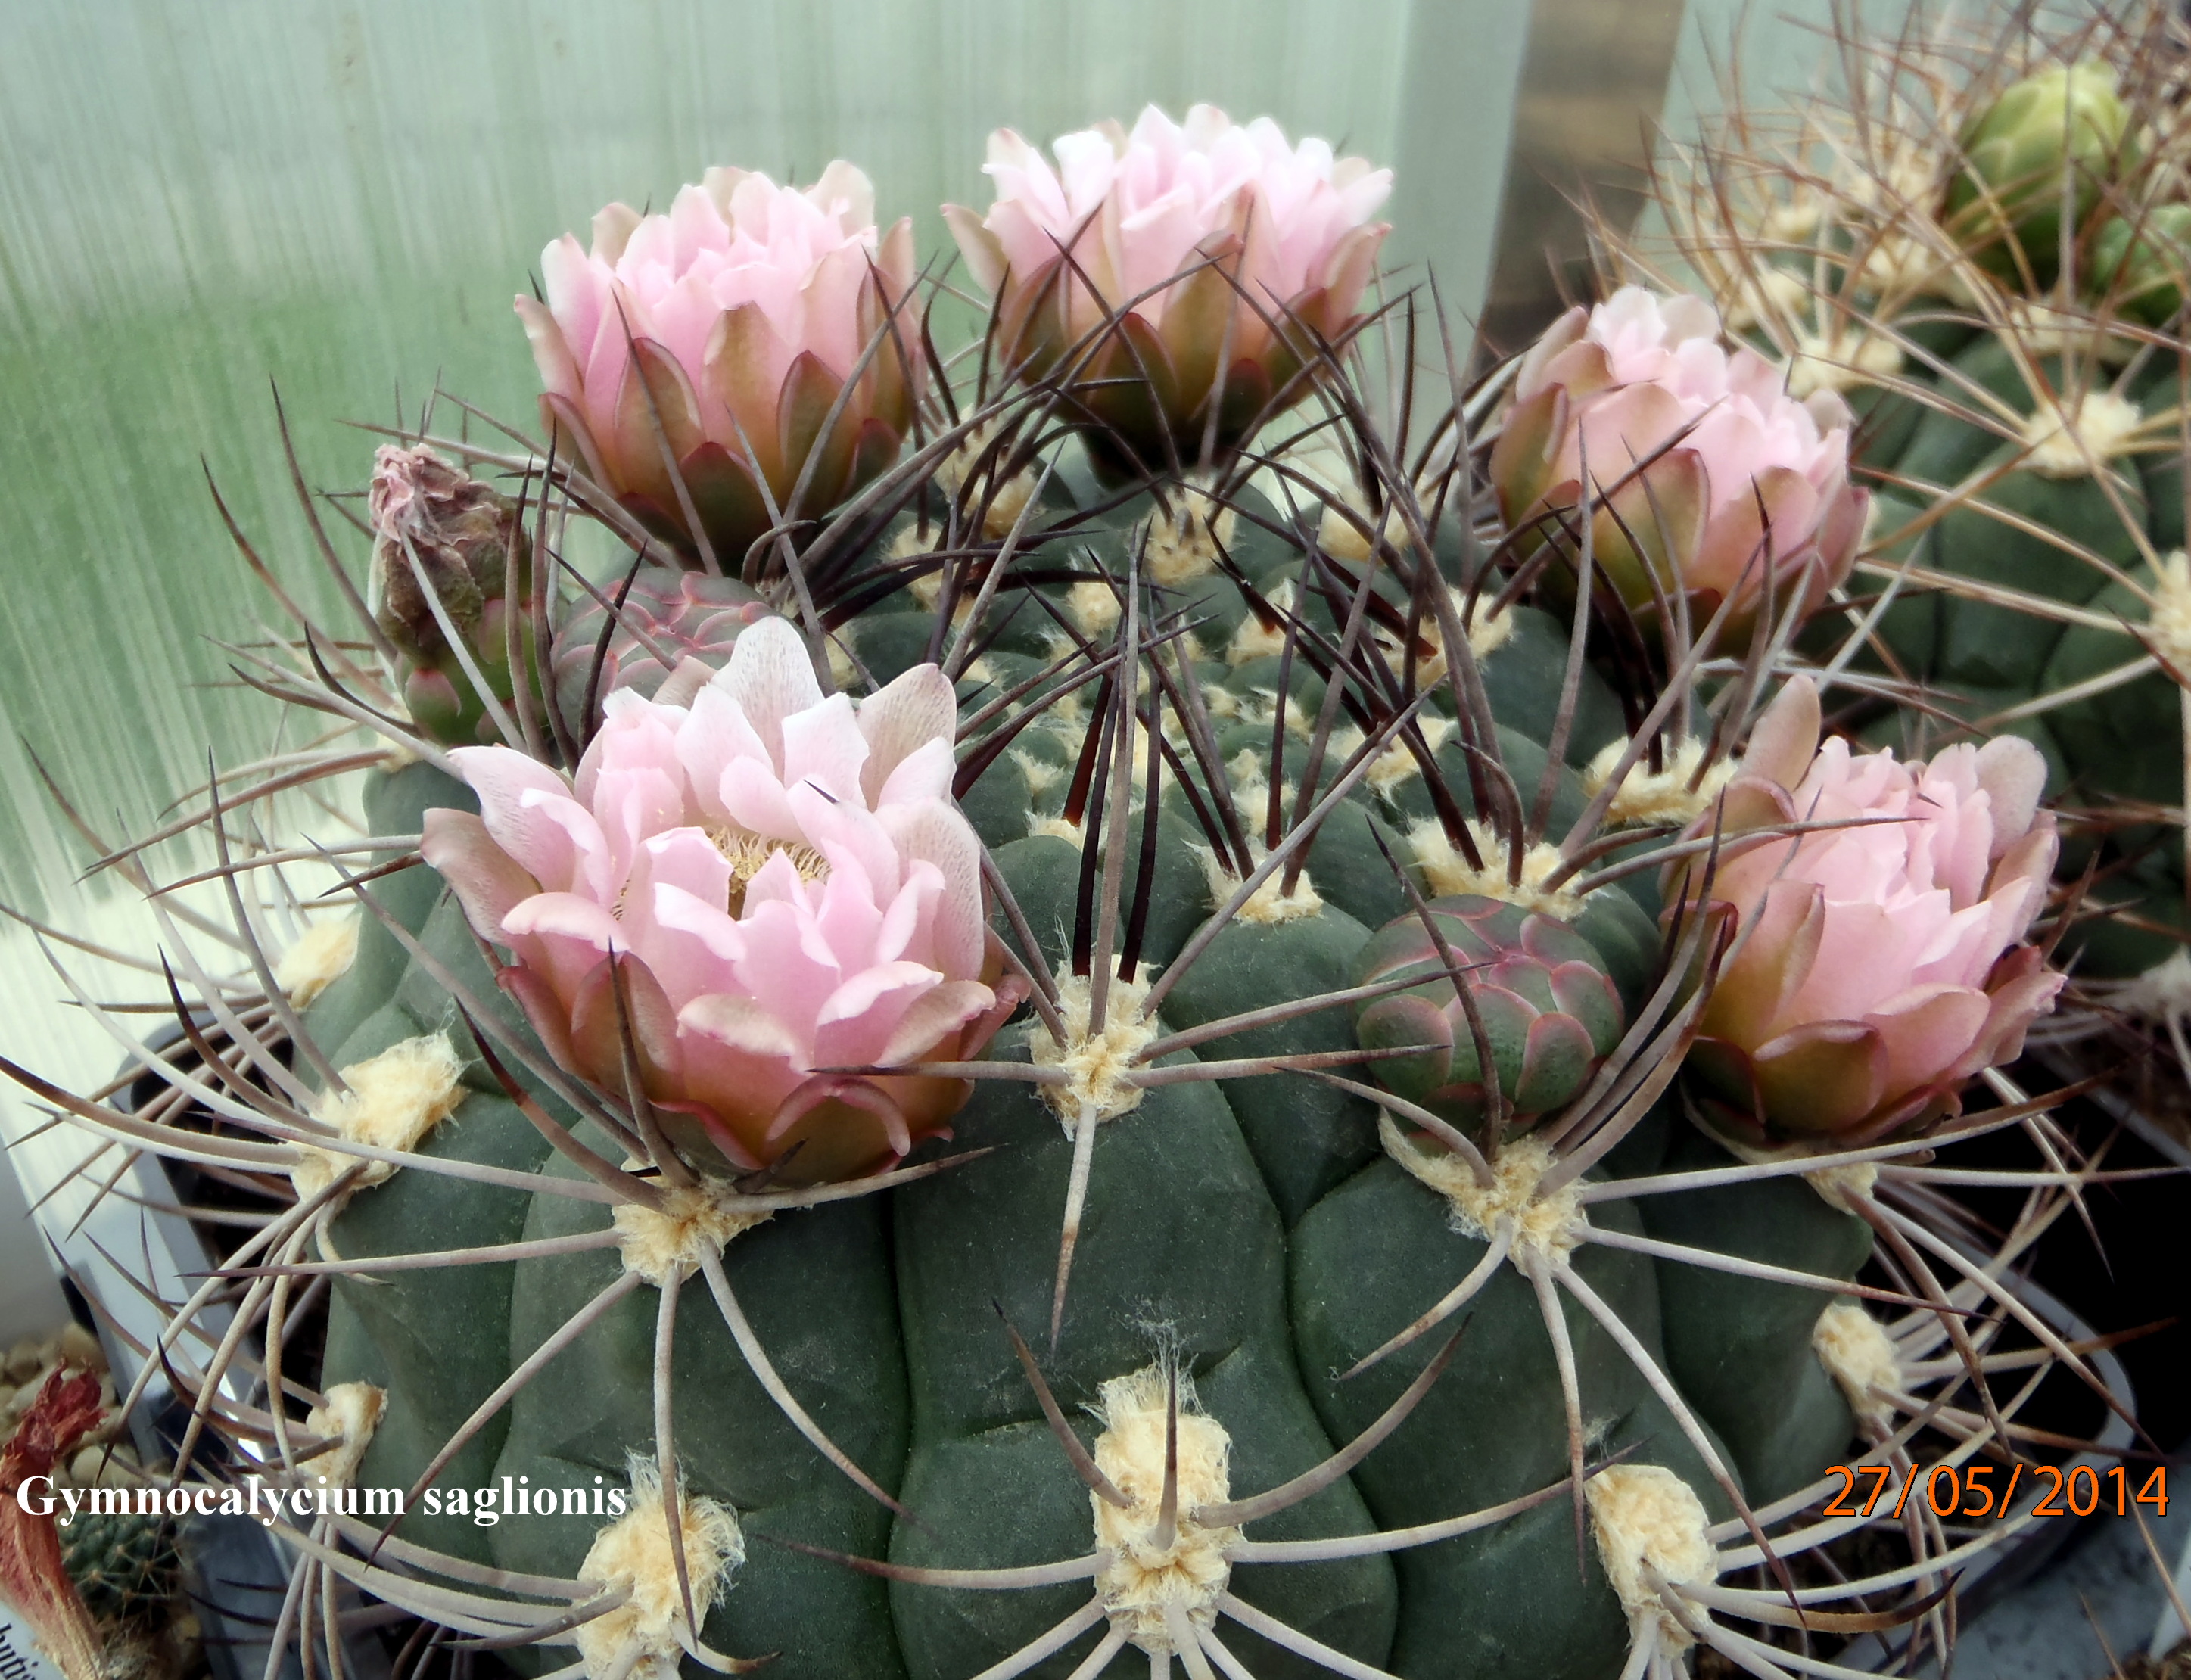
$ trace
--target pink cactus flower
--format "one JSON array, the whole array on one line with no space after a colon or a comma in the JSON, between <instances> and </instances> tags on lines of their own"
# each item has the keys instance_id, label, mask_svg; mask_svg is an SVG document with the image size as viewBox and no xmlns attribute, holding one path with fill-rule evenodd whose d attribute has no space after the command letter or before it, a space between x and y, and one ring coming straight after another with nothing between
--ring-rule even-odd
<instances>
[{"instance_id":1,"label":"pink cactus flower","mask_svg":"<svg viewBox=\"0 0 2191 1680\"><path fill-rule=\"evenodd\" d=\"M1518 529L1552 511L1578 507L1586 459L1594 509L1592 558L1638 614L1655 613L1659 599L1686 589L1697 628L1730 597L1738 628L1762 601L1768 572L1781 600L1805 577L1808 606L1849 576L1869 504L1868 493L1848 481L1850 410L1837 395L1823 390L1801 402L1786 394L1784 373L1748 348L1724 349L1718 315L1704 299L1626 287L1595 308L1575 307L1552 325L1518 365L1511 406L1492 453L1490 471L1508 527Z\"/></svg>"},{"instance_id":2,"label":"pink cactus flower","mask_svg":"<svg viewBox=\"0 0 2191 1680\"><path fill-rule=\"evenodd\" d=\"M621 1095L627 1019L649 1097L666 1118L702 1133L737 1167L774 1166L802 1182L857 1176L941 1133L971 1090L968 1081L911 1072L858 1074L828 1071L975 1056L1019 1000L983 925L977 839L951 800L955 705L951 684L934 665L918 666L863 702L821 693L801 636L773 618L743 630L726 665L685 708L617 692L572 782L506 747L462 749L452 755L480 800L480 816L439 808L425 814L423 854L447 879L479 935L512 954L501 977L561 1068Z\"/></svg>"},{"instance_id":3,"label":"pink cactus flower","mask_svg":"<svg viewBox=\"0 0 2191 1680\"><path fill-rule=\"evenodd\" d=\"M1238 126L1214 105L1194 105L1182 125L1150 105L1128 134L1112 122L1058 139L1056 167L1011 129L991 135L987 167L997 195L986 216L954 205L943 212L977 282L998 297L1004 353L1031 379L1065 366L1106 440L1098 454L1120 473L1200 461L1211 402L1218 404L1217 447L1229 452L1254 424L1306 394L1302 372L1317 338L1335 341L1349 332L1388 225L1369 219L1390 193L1391 174L1357 157L1335 159L1329 143L1311 138L1294 146L1269 117Z\"/></svg>"},{"instance_id":4,"label":"pink cactus flower","mask_svg":"<svg viewBox=\"0 0 2191 1680\"><path fill-rule=\"evenodd\" d=\"M543 417L566 454L668 543L697 555L696 520L723 570L736 574L749 545L785 514L817 518L892 461L911 420L916 369L906 350L919 340L910 302L914 263L909 219L878 236L870 182L858 168L838 160L808 189L778 186L765 174L720 167L679 191L668 214L643 216L617 202L595 216L590 253L566 233L542 253L546 302L516 299L544 385ZM842 388L858 372L855 390L824 437L822 430Z\"/></svg>"},{"instance_id":5,"label":"pink cactus flower","mask_svg":"<svg viewBox=\"0 0 2191 1680\"><path fill-rule=\"evenodd\" d=\"M1891 752L1854 753L1838 737L1819 743L1820 712L1815 687L1803 677L1790 681L1761 720L1719 811L1723 847L1708 891L1726 923L1727 954L1688 1062L1710 1112L1735 1138L1852 1146L1916 1131L1960 1111L1962 1087L1983 1070L2017 1057L2031 1021L2050 1011L2063 981L2025 937L2046 897L2057 846L2052 815L2037 808L2046 770L2039 750L2017 737L1950 747L1927 762L1899 762ZM1699 891L1700 865L1676 870L1667 896ZM1796 822L1841 825L1798 835L1740 836ZM1710 832L1709 813L1692 833Z\"/></svg>"}]
</instances>

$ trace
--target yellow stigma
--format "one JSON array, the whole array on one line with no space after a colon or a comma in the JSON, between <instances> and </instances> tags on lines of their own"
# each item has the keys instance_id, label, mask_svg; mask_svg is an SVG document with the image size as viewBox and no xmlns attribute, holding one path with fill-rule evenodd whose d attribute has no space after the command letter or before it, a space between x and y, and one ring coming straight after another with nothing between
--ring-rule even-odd
<instances>
[{"instance_id":1,"label":"yellow stigma","mask_svg":"<svg viewBox=\"0 0 2191 1680\"><path fill-rule=\"evenodd\" d=\"M2191 560L2182 549L2163 555L2157 567L2146 638L2153 651L2176 672L2191 673Z\"/></svg>"}]
</instances>

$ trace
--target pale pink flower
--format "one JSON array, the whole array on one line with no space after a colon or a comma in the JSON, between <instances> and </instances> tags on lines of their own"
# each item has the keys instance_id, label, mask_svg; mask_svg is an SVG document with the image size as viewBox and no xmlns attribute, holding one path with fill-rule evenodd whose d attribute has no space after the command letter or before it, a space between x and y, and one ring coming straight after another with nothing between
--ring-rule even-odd
<instances>
[{"instance_id":1,"label":"pale pink flower","mask_svg":"<svg viewBox=\"0 0 2191 1680\"><path fill-rule=\"evenodd\" d=\"M935 665L918 666L863 702L821 694L803 640L785 620L767 618L743 631L725 668L685 708L617 692L572 782L508 748L463 749L452 755L481 801L479 816L440 808L426 814L423 854L447 879L477 932L512 954L502 977L559 1065L620 1095L627 1019L651 1099L670 1116L688 1117L739 1168L779 1165L795 1180L835 1179L862 1172L939 1133L971 1089L966 1081L914 1073L856 1074L822 1070L965 1059L977 1054L1018 999L999 976L982 918L977 839L951 800L955 708L952 686Z\"/></svg>"},{"instance_id":2,"label":"pale pink flower","mask_svg":"<svg viewBox=\"0 0 2191 1680\"><path fill-rule=\"evenodd\" d=\"M1709 1109L1739 1133L1853 1144L1918 1129L1960 1110L1960 1091L1978 1073L2019 1055L2029 1023L2051 1009L2063 981L2025 937L2046 898L2057 845L2052 814L2038 808L2046 767L2038 750L2019 737L1949 747L1927 762L1898 760L1891 751L1854 753L1837 737L1820 743L1818 694L1807 678L1792 680L1762 720L1717 815L1701 817L1692 834L1724 836L1709 895L1727 922L1727 951L1687 1065L1710 1094ZM1742 836L1790 823L1838 825L1798 835ZM1670 885L1694 893L1701 868L1686 865Z\"/></svg>"},{"instance_id":3,"label":"pale pink flower","mask_svg":"<svg viewBox=\"0 0 2191 1680\"><path fill-rule=\"evenodd\" d=\"M1052 147L1056 166L1009 128L991 135L987 167L997 195L987 214L946 205L944 214L977 282L997 296L1007 356L1037 378L1067 357L1085 389L1080 396L1144 467L1198 459L1210 401L1220 401L1219 446L1228 450L1265 409L1306 393L1288 386L1302 367L1312 334L1335 340L1348 332L1388 225L1370 219L1391 191L1391 174L1357 157L1335 159L1329 143L1311 138L1294 146L1269 117L1239 126L1211 105L1194 105L1182 125L1150 105L1129 133L1111 123L1060 138ZM1154 386L1169 447L1147 413L1148 394L1104 383L1138 376ZM1127 318L1105 339L1104 322L1116 313Z\"/></svg>"},{"instance_id":4,"label":"pale pink flower","mask_svg":"<svg viewBox=\"0 0 2191 1680\"><path fill-rule=\"evenodd\" d=\"M1850 412L1839 396L1824 390L1801 402L1787 395L1783 372L1746 347L1724 348L1717 312L1704 299L1626 287L1593 309L1571 309L1524 356L1517 372L1513 401L1492 455L1491 471L1507 524L1517 529L1553 510L1578 507L1586 462L1594 508L1592 557L1638 612L1653 609L1655 595L1684 589L1702 616L1732 595L1739 623L1761 599L1769 565L1776 589L1806 574L1812 602L1847 578L1862 532L1869 495L1848 481Z\"/></svg>"},{"instance_id":5,"label":"pale pink flower","mask_svg":"<svg viewBox=\"0 0 2191 1680\"><path fill-rule=\"evenodd\" d=\"M669 212L644 217L617 202L595 216L590 252L566 233L542 253L545 302L516 299L543 383L543 413L571 457L666 540L692 553L698 547L670 468L673 458L698 520L723 568L735 573L748 546L788 508L803 473L810 477L796 510L810 519L823 513L893 459L910 419L914 378L905 351L918 338L909 304L914 264L909 219L878 235L870 182L858 168L838 160L808 189L778 186L765 174L720 167L679 191ZM877 347L827 438L822 424L872 341Z\"/></svg>"}]
</instances>

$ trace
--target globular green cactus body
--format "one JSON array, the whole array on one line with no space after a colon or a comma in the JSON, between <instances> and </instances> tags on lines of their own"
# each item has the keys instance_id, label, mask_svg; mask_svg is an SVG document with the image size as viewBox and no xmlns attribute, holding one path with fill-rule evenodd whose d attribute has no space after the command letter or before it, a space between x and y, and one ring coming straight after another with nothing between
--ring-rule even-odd
<instances>
[{"instance_id":1,"label":"globular green cactus body","mask_svg":"<svg viewBox=\"0 0 2191 1680\"><path fill-rule=\"evenodd\" d=\"M2137 459L2122 459L2110 449L2114 440L2085 429L2088 460L2072 437L2080 419L2070 370L2055 357L2028 369L1999 339L1979 339L1951 364L1955 390L1995 399L2006 413L1982 425L1968 414L1938 411L1925 417L1898 457L1876 462L1881 470L1908 484L1881 517L1895 521L1941 492L1963 491L1921 539L1920 562L1943 574L2081 607L2105 585L2106 573L2077 550L2110 566L2130 568L2138 559L2137 539L2125 525L2126 511L2142 528L2148 502ZM1888 631L1918 675L1944 684L2035 691L2063 630L2060 622L2006 604L1941 594L1892 608ZM2066 421L2050 443L2045 430Z\"/></svg>"},{"instance_id":2,"label":"globular green cactus body","mask_svg":"<svg viewBox=\"0 0 2191 1680\"><path fill-rule=\"evenodd\" d=\"M1293 1240L1291 1267L1297 1334L1312 1396L1335 1438L1366 1428L1437 1353L1445 1331L1423 1338L1357 1375L1346 1374L1467 1275L1486 1254L1485 1236L1460 1227L1445 1199L1388 1159L1378 1159L1325 1198L1304 1219ZM1626 1644L1626 1624L1587 1546L1580 1585L1570 1508L1558 1501L1499 1528L1399 1557L1403 1617L1394 1650L1395 1671L1419 1677L1598 1676L1617 1673ZM1512 1497L1558 1478L1567 1454L1553 1352L1530 1283L1511 1267L1498 1272L1471 1303L1461 1354L1390 1443L1355 1475L1379 1520L1389 1527L1414 1523ZM1720 1515L1728 1507L1682 1434L1622 1351L1572 1300L1563 1305L1594 1452L1630 1449L1682 1475ZM1662 1338L1658 1284L1648 1261L1593 1247L1579 1251L1577 1271L1654 1355ZM1636 1229L1634 1213L1617 1202L1592 1211L1615 1229Z\"/></svg>"},{"instance_id":3,"label":"globular green cactus body","mask_svg":"<svg viewBox=\"0 0 2191 1680\"><path fill-rule=\"evenodd\" d=\"M702 1632L717 1651L767 1654L783 1680L962 1680L1008 1658L1090 1602L1086 1577L1013 1592L935 1582L922 1571L1039 1569L1089 1554L1101 1508L1056 1438L1011 1339L1017 1331L1068 1427L1095 1450L1120 1381L1153 1365L1223 1430L1233 1499L1310 1472L1382 1417L1446 1343L1452 1324L1344 1375L1471 1272L1487 1245L1436 1179L1438 1145L1383 1118L1358 1056L1354 1008L1290 1010L1386 977L1377 954L1421 944L1417 902L1506 966L1484 975L1554 1025L1495 1022L1495 1070L1533 1116L1573 1098L1659 983L1664 936L1637 882L1534 908L1442 897L1432 836L1454 812L1488 823L1517 797L1556 840L1588 802L1577 770L1619 732L1619 707L1591 670L1560 766L1545 747L1566 676L1568 633L1527 607L1477 658L1507 783L1471 766L1449 696L1422 711L1432 781L1401 757L1330 807L1296 880L1278 870L1239 904L1241 876L1295 825L1325 690L1300 624L1291 717L1214 653L1255 615L1222 567L1204 572L1204 668L1243 712L1199 743L1164 722L1152 824L1147 728L1136 727L1126 777L1088 733L1102 705L1094 684L1031 718L958 789L1079 1022L1090 1007L1083 935L1112 872L1133 965L1109 985L1109 1027L1137 1045L1264 1011L1278 1016L1170 1051L1159 1069L1221 1071L1122 1095L1085 1070L1061 1085L986 1079L920 1161L963 1158L923 1181L770 1217L723 1244L720 1279L747 1330L731 1329L714 1279L686 1270L665 1330L658 1279L631 1283L634 1250L620 1245L335 1283L325 1381L367 1381L388 1392L361 1478L407 1487L496 1387L559 1335L570 1336L440 1473L441 1515L415 1506L400 1533L458 1557L538 1575L577 1574L602 1518L477 1514L477 1492L612 1487L658 1447L652 1374L668 1358L676 1461L686 1490L737 1511L746 1552ZM1685 1358L1724 1303L1682 1283L1681 1265L1559 1237L1559 1215L1481 1289L1453 1361L1393 1435L1345 1475L1249 1524L1256 1541L1337 1539L1456 1517L1556 1484L1571 1463L1560 1365L1528 1267L1572 1265L1630 1345L1562 1296L1589 1452L1670 1466L1722 1518L1734 1504L1636 1358L1702 1370L1704 1438L1744 1476L1790 1462L1741 1444L1725 1373ZM467 1094L421 1151L542 1177L540 1193L407 1170L351 1197L328 1233L344 1256L584 1239L611 1223L604 1204L554 1193L578 1178L474 1048L445 976L506 1035L526 1034L455 903L423 868L374 880L356 960L305 1017L338 1067L436 1031L458 1051ZM1630 1624L1566 1495L1437 1546L1233 1567L1221 1589L1353 1661L1407 1677L1605 1677L1621 1669ZM933 615L891 596L835 629L878 681L953 640ZM473 807L469 792L429 765L376 777L367 803L375 833L408 833L430 806ZM1066 623L1094 576L1130 567L1131 519L1089 535L1073 574L1031 584ZM1068 639L1056 629L959 674L962 716L1036 670ZM620 1148L507 1056L526 1105L613 1162ZM1261 1680L1326 1671L1232 1619L1226 1646ZM1793 1358L1759 1369L1745 1404L1763 1417L1804 1403L1816 1373ZM988 1054L1066 1067L1041 1017L1024 1013ZM1256 529L1263 599L1320 563ZM1665 1105L1583 1182L1656 1165ZM1058 1680L1086 1660L1102 1622L1026 1671ZM1744 1235L1705 1207L1683 1239L1740 1252ZM1574 1216L1632 1235L1652 1217L1617 1199ZM1316 770L1315 803L1355 750L1335 735ZM813 1427L803 1431L765 1388L757 1353ZM1142 1002L1192 946L1196 954L1142 1021ZM817 1449L822 1433L896 1512ZM1291 1070L1324 1056L1338 1083ZM1144 1671L1130 1648L1103 1674ZM1281 819L1269 821L1273 739ZM1346 615L1322 615L1326 649Z\"/></svg>"},{"instance_id":4,"label":"globular green cactus body","mask_svg":"<svg viewBox=\"0 0 2191 1680\"><path fill-rule=\"evenodd\" d=\"M1674 1261L1660 1261L1659 1279L1669 1370L1723 1440L1752 1500L1768 1503L1810 1484L1843 1456L1855 1428L1848 1401L1816 1356L1813 1337L1829 1298L1817 1290L1737 1276ZM1793 1175L1742 1185L1678 1190L1639 1201L1645 1228L1655 1237L1825 1278L1852 1279L1870 1253L1871 1233L1856 1216L1831 1205L1809 1182ZM1709 1170L1733 1165L1733 1158L1704 1137L1691 1133L1673 1146L1663 1170ZM1779 1398L1771 1409L1754 1404L1761 1387Z\"/></svg>"},{"instance_id":5,"label":"globular green cactus body","mask_svg":"<svg viewBox=\"0 0 2191 1680\"><path fill-rule=\"evenodd\" d=\"M738 1579L761 1590L726 1594L710 1619L707 1636L720 1650L796 1654L799 1671L882 1679L901 1673L880 1583L794 1549L788 1542L868 1556L879 1554L890 1530L890 1512L816 1455L762 1390L700 1277L681 1292L674 1331L674 1439L689 1488L734 1507L746 1532L747 1556ZM782 1216L739 1236L722 1252L721 1267L755 1334L809 1409L848 1455L895 1489L907 1448L907 1377L883 1208L872 1199ZM651 1391L658 1290L646 1287L622 1301L516 1398L496 1472L561 1489L624 1478L632 1455L652 1455L656 1419L631 1398ZM513 1356L543 1341L623 1273L614 1250L519 1267L509 1313ZM588 1524L516 1519L491 1530L495 1558L507 1567L565 1571ZM606 1209L545 1196L534 1198L524 1234L536 1239L606 1225Z\"/></svg>"},{"instance_id":6,"label":"globular green cactus body","mask_svg":"<svg viewBox=\"0 0 2191 1680\"><path fill-rule=\"evenodd\" d=\"M1302 1389L1287 1311L1284 1227L1236 1119L1218 1089L1188 1084L1152 1091L1137 1108L1098 1127L1085 1216L1057 1353L1044 1362L1067 1416L1084 1415L1103 1381L1146 1364L1158 1350L1192 1374L1201 1404L1230 1433L1235 1488L1271 1487L1312 1468L1332 1449ZM1090 1497L1048 1434L997 1321L999 1307L1041 1347L1073 1146L1044 1103L1018 1093L977 1099L962 1118L965 1142L1006 1146L997 1155L901 1196L897 1220L899 1273L918 1421L905 1494L928 1528L900 1523L891 1549L897 1561L941 1565L1040 1563L1085 1552ZM1365 1661L1381 1661L1391 1639L1397 1599L1388 1563L1376 1558L1240 1574L1236 1590L1304 1631ZM1073 1592L977 1603L901 1586L895 1600L913 1673L933 1680L978 1671L1050 1626L1073 1608ZM1370 1525L1357 1492L1343 1484L1290 1510L1268 1525L1273 1539L1363 1533ZM1312 1672L1243 1652L1259 1673Z\"/></svg>"}]
</instances>

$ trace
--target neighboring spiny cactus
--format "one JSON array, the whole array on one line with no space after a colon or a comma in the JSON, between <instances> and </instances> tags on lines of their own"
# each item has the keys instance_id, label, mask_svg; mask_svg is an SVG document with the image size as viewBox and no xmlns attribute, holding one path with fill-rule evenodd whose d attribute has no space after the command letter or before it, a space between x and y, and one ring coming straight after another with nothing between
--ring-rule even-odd
<instances>
[{"instance_id":1,"label":"neighboring spiny cactus","mask_svg":"<svg viewBox=\"0 0 2191 1680\"><path fill-rule=\"evenodd\" d=\"M81 1515L71 1519L62 1529L62 1558L93 1619L105 1625L136 1622L169 1614L180 1584L180 1560L176 1550L175 1522L165 1516L131 1515Z\"/></svg>"},{"instance_id":2,"label":"neighboring spiny cactus","mask_svg":"<svg viewBox=\"0 0 2191 1680\"><path fill-rule=\"evenodd\" d=\"M216 1387L244 1331L195 1381L203 1419L297 1482L407 1490L400 1523L326 1514L293 1531L321 1609L344 1580L506 1647L572 1645L587 1680L666 1677L688 1652L720 1671L887 1680L1141 1674L1604 1677L1676 1671L1697 1644L1779 1673L1785 1601L1754 1568L1803 1569L1842 1632L1922 1621L1935 1643L1938 1535L1911 1529L1907 1570L1833 1581L1813 1516L1837 1458L1906 1450L1913 1404L1949 1450L1977 1452L2020 1401L1984 1390L1994 1334L1955 1341L1932 1302L2029 1315L1913 1176L1953 1106L1941 1073L1875 1151L1801 1127L1773 1089L1722 1142L1693 1127L1686 1065L1742 955L1710 894L1746 769L1790 787L1787 731L1757 723L1809 604L1801 590L1649 616L1596 567L1596 474L1510 530L1482 484L1499 444L1487 385L1416 439L1384 434L1362 358L1320 345L1179 470L1147 450L1189 430L1153 367L1135 373L1150 430L1071 407L1088 366L1123 379L1098 319L1081 364L1010 357L964 389L925 369L917 448L898 466L830 482L838 512L737 551L693 532L689 587L652 572L679 478L603 503L607 458L562 459L538 500L591 513L647 550L558 612L557 694L584 663L578 704L459 750L380 712L349 712L399 749L364 789L366 847L327 853L360 919L347 966L305 991L202 985L189 1048L234 1075L213 1083L145 1051L160 1093L134 1114L73 1098L87 1124L287 1187L175 1332L223 1290L297 1398L267 1418ZM259 956L274 854L232 856L244 792L205 800L237 942ZM1249 441L1296 401L1321 404L1351 447L1340 483ZM324 1358L288 1346L298 1298L330 1277ZM1803 828L1780 810L1751 817L1725 868ZM1218 150L1230 129L1202 119L1133 144ZM2042 1222L2076 1181L2060 1169L2020 1176ZM600 416L564 395L549 367L559 447ZM1182 247L1150 279L1198 286L1213 253ZM1177 342L1216 365L1230 310ZM307 705L335 691L269 675L265 686ZM1995 948L2036 962L2006 909ZM1739 1370L1721 1358L1728 1323L1752 1334ZM1855 1282L1876 1231L1895 1267ZM1161 162L1126 150L1119 194ZM2035 1357L2091 1374L2058 1340Z\"/></svg>"},{"instance_id":3,"label":"neighboring spiny cactus","mask_svg":"<svg viewBox=\"0 0 2191 1680\"><path fill-rule=\"evenodd\" d=\"M1784 113L1736 106L1699 148L1676 155L1659 177L1677 263L1710 282L1733 323L1764 351L1786 361L1795 390L1841 391L1862 417L1853 458L1878 506L1851 591L1854 607L1875 612L1854 663L1922 706L1876 720L1876 734L1919 749L1942 732L2013 730L2042 749L2065 811L2064 879L2092 874L2061 948L2088 980L2144 976L2126 991L2090 988L2097 999L2180 1014L2187 902L2182 809L2187 781L2184 532L2184 166L2191 143L2179 95L2186 43L2172 8L2127 0L1967 53L1969 23L1910 32L1892 52L1865 53L1852 89L1811 96ZM1656 255L1625 248L1629 271L1649 271Z\"/></svg>"}]
</instances>

